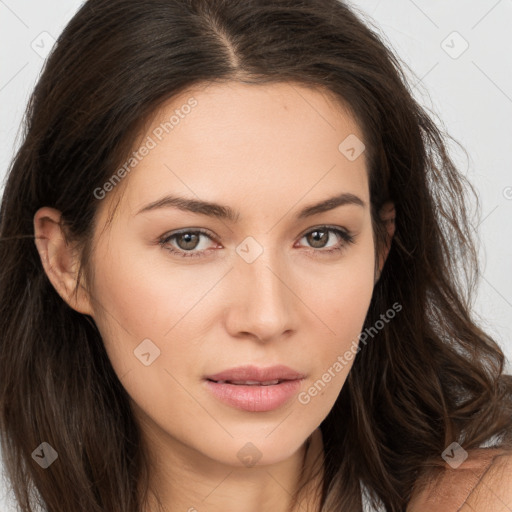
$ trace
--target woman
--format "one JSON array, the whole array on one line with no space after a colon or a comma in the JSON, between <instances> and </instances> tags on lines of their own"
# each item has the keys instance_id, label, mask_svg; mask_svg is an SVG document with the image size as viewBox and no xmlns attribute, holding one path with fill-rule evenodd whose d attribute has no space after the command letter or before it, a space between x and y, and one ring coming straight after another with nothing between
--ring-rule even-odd
<instances>
[{"instance_id":1,"label":"woman","mask_svg":"<svg viewBox=\"0 0 512 512\"><path fill-rule=\"evenodd\" d=\"M343 3L335 0L259 0L252 2L216 0L88 0L62 33L29 102L25 139L11 166L1 206L0 350L2 444L5 464L22 510L77 511L362 511L363 502L386 511L501 510L511 504L512 378L503 374L504 355L493 339L474 323L469 306L478 266L465 204L471 188L449 158L440 131L411 96L395 56Z\"/></svg>"}]
</instances>

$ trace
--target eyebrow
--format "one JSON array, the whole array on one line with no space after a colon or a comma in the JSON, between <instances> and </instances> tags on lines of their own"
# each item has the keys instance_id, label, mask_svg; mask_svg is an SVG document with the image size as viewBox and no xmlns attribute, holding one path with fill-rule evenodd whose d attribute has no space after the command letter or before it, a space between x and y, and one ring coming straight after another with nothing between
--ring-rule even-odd
<instances>
[{"instance_id":1,"label":"eyebrow","mask_svg":"<svg viewBox=\"0 0 512 512\"><path fill-rule=\"evenodd\" d=\"M162 208L176 208L184 211L196 213L229 221L233 223L237 223L240 217L240 212L232 209L231 207L211 202L195 199L191 199L172 195L168 195L145 206L138 211L136 215L145 212L156 210ZM356 205L366 209L366 203L359 197L351 193L343 193L317 203L306 206L297 214L297 219L302 219L346 205Z\"/></svg>"}]
</instances>

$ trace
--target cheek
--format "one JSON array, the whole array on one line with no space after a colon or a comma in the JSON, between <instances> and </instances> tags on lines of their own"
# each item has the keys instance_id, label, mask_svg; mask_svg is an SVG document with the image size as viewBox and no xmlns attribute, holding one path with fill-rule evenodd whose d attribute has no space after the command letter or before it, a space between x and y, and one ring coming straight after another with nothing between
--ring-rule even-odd
<instances>
[{"instance_id":1,"label":"cheek","mask_svg":"<svg viewBox=\"0 0 512 512\"><path fill-rule=\"evenodd\" d=\"M362 326L372 297L374 286L374 269L375 263L373 241L370 234L359 240L356 246L349 247L345 255L334 266L327 266L314 273L310 273L302 292L313 311L326 325L333 336L329 338L334 344L343 342L348 335L354 335Z\"/></svg>"},{"instance_id":2,"label":"cheek","mask_svg":"<svg viewBox=\"0 0 512 512\"><path fill-rule=\"evenodd\" d=\"M131 243L125 238L112 232L107 243L98 244L94 258L95 280L93 284L95 320L101 334L108 356L119 378L129 373L132 381L136 374L141 379L137 386L152 389L168 388L169 383L153 382L160 370L168 369L174 373L175 369L182 370L190 365L198 349L194 348L194 340L208 329L210 319L214 317L215 309L208 294L225 272L224 268L207 269L208 265L197 265L187 271L175 265L163 250L156 248L149 251L138 243ZM148 356L140 357L149 352L150 366L146 367ZM165 374L162 378L168 380L169 376Z\"/></svg>"},{"instance_id":3,"label":"cheek","mask_svg":"<svg viewBox=\"0 0 512 512\"><path fill-rule=\"evenodd\" d=\"M182 328L188 322L180 322L190 308L186 283L164 274L164 269L154 265L135 250L125 249L123 258L119 258L111 250L108 255L98 249L97 260L102 263L96 267L94 289L96 298L95 321L101 334L108 357L116 374L132 401L132 405L160 423L163 429L185 436L187 427L193 420L192 413L198 414L197 405L180 383L184 380L175 371L190 368L191 363L190 338L194 335L190 328ZM184 343L174 341L179 337ZM115 246L112 240L110 246Z\"/></svg>"},{"instance_id":4,"label":"cheek","mask_svg":"<svg viewBox=\"0 0 512 512\"><path fill-rule=\"evenodd\" d=\"M318 332L324 333L314 335L314 372L305 387L301 403L317 410L320 415L327 414L341 390L359 349L359 338L372 297L374 285L374 263L373 242L370 235L369 240L362 241L358 248L334 272L330 272L329 279L321 278L321 286L308 286L308 302L318 319Z\"/></svg>"},{"instance_id":5,"label":"cheek","mask_svg":"<svg viewBox=\"0 0 512 512\"><path fill-rule=\"evenodd\" d=\"M159 308L163 298L157 294L148 277L147 272L143 272L144 262L129 244L120 245L114 234L107 241L97 245L94 260L95 267L93 289L94 318L102 337L106 349L113 366L119 376L123 375L141 363L136 357L134 351L144 339L156 340L160 338L163 327L156 322L155 313ZM168 310L172 310L171 303Z\"/></svg>"}]
</instances>

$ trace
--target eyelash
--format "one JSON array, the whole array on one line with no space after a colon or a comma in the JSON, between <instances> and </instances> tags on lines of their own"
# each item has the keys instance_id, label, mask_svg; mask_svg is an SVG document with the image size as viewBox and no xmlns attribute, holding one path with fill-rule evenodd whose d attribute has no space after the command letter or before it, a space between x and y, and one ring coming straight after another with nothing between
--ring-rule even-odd
<instances>
[{"instance_id":1,"label":"eyelash","mask_svg":"<svg viewBox=\"0 0 512 512\"><path fill-rule=\"evenodd\" d=\"M304 233L300 238L302 238L316 231L324 231L336 233L342 240L335 247L328 249L319 249L311 248L315 256L320 255L327 255L339 252L347 248L347 246L354 243L354 236L348 232L339 228L328 226L318 226ZM185 258L190 257L205 257L208 250L206 250L195 252L179 250L167 245L169 241L183 234L202 234L213 240L213 239L209 232L199 228L197 229L193 229L185 230L168 235L166 235L159 240L159 244L167 250L176 256Z\"/></svg>"}]
</instances>

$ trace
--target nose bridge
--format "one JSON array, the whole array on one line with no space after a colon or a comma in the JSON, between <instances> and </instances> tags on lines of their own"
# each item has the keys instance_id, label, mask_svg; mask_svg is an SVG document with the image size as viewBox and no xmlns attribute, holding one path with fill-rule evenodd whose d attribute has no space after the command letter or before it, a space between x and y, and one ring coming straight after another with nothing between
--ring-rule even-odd
<instances>
[{"instance_id":1,"label":"nose bridge","mask_svg":"<svg viewBox=\"0 0 512 512\"><path fill-rule=\"evenodd\" d=\"M296 329L294 311L295 303L290 287L290 272L286 271L286 264L283 253L260 244L256 244L254 240L245 240L237 249L238 255L232 277L234 281L234 295L230 305L228 316L228 328L232 335L251 334L263 341L280 336L290 329Z\"/></svg>"}]
</instances>

